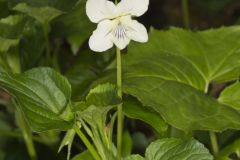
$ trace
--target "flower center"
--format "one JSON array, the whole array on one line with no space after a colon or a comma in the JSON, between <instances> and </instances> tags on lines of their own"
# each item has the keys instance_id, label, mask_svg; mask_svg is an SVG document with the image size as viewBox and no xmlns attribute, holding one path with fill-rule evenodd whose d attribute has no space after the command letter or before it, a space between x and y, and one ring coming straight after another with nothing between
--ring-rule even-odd
<instances>
[{"instance_id":1,"label":"flower center","mask_svg":"<svg viewBox=\"0 0 240 160\"><path fill-rule=\"evenodd\" d=\"M126 36L126 31L127 31L125 27L120 23L119 23L114 32L115 37L120 40L120 39L124 39Z\"/></svg>"}]
</instances>

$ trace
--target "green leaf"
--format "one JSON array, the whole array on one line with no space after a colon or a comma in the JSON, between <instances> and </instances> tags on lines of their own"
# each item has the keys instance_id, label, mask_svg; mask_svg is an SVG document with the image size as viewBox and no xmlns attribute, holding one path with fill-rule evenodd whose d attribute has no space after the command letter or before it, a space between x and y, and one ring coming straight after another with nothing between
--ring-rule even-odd
<instances>
[{"instance_id":1,"label":"green leaf","mask_svg":"<svg viewBox=\"0 0 240 160\"><path fill-rule=\"evenodd\" d=\"M29 16L34 18L41 23L45 25L45 24L49 24L53 19L64 13L60 10L51 7L45 6L47 7L34 7L30 6L25 3L21 3L17 5L12 9L19 11L28 15Z\"/></svg>"},{"instance_id":2,"label":"green leaf","mask_svg":"<svg viewBox=\"0 0 240 160\"><path fill-rule=\"evenodd\" d=\"M129 117L133 119L137 119L143 121L148 124L152 126L158 133L162 133L166 131L168 127L168 126L166 123L157 112L149 108L142 106L142 104L133 98L126 98L124 99L123 108L124 114L126 114L128 118Z\"/></svg>"},{"instance_id":3,"label":"green leaf","mask_svg":"<svg viewBox=\"0 0 240 160\"><path fill-rule=\"evenodd\" d=\"M129 156L123 159L124 160L145 160L145 158L144 158L139 155L133 155Z\"/></svg>"},{"instance_id":4,"label":"green leaf","mask_svg":"<svg viewBox=\"0 0 240 160\"><path fill-rule=\"evenodd\" d=\"M213 160L213 157L206 148L202 144L195 140L194 139L183 141L179 139L171 138L167 139L161 139L154 142L150 144L146 151L146 160Z\"/></svg>"},{"instance_id":5,"label":"green leaf","mask_svg":"<svg viewBox=\"0 0 240 160\"><path fill-rule=\"evenodd\" d=\"M105 124L106 126L107 113L117 105L121 103L121 99L118 97L117 92L115 85L109 84L111 83L107 83L105 84L101 84L91 90L90 91L86 99L86 103L84 104L84 102L77 104L81 107L75 106L79 108L87 108L80 113L81 117L82 118L93 127L99 127L100 130L104 130ZM83 107L83 105L86 105L86 107Z\"/></svg>"},{"instance_id":6,"label":"green leaf","mask_svg":"<svg viewBox=\"0 0 240 160\"><path fill-rule=\"evenodd\" d=\"M49 68L36 68L22 74L10 74L4 72L0 73L0 86L5 89L9 92L14 96L15 96L25 116L27 121L30 125L31 128L35 131L44 131L53 129L66 130L72 127L73 121L73 114L71 111L71 105L70 101L71 93L71 89L70 85L66 79L58 73L53 70Z\"/></svg>"},{"instance_id":7,"label":"green leaf","mask_svg":"<svg viewBox=\"0 0 240 160\"><path fill-rule=\"evenodd\" d=\"M94 159L89 151L87 151L89 150L85 151L73 157L71 160L94 160Z\"/></svg>"},{"instance_id":8,"label":"green leaf","mask_svg":"<svg viewBox=\"0 0 240 160\"><path fill-rule=\"evenodd\" d=\"M129 68L126 74L140 74L138 75L146 74L160 77L167 80L171 80L187 84L195 88L202 90L206 90L210 82L215 81L226 81L236 79L238 78L240 70L240 65L238 61L240 54L240 45L238 41L240 37L240 26L235 26L233 27L229 27L197 32L193 32L176 28L172 28L167 31L162 31L152 30L149 35L149 43L145 44L146 45L138 44L130 45L129 50L129 54L124 58L126 59L124 64L125 68L131 67ZM133 70L139 67L141 69Z\"/></svg>"},{"instance_id":9,"label":"green leaf","mask_svg":"<svg viewBox=\"0 0 240 160\"><path fill-rule=\"evenodd\" d=\"M237 110L240 111L240 83L236 83L232 85L223 90L223 91L218 99L219 101L220 102L227 105L232 107Z\"/></svg>"},{"instance_id":10,"label":"green leaf","mask_svg":"<svg viewBox=\"0 0 240 160\"><path fill-rule=\"evenodd\" d=\"M240 57L240 43L238 46L240 35L240 27L235 27L231 27L199 32L192 32L181 29L173 28L167 31L163 31L151 30L149 37L149 41L146 45L138 44L129 45L129 54L123 56L123 78L124 92L134 96L148 108L155 111L162 116L164 120L176 128L186 131L193 130L208 130L221 131L229 128L236 129L240 129L240 114L230 107L220 103L205 94L208 90L208 86L211 82L218 81L227 81L239 78L240 64L238 60Z\"/></svg>"},{"instance_id":11,"label":"green leaf","mask_svg":"<svg viewBox=\"0 0 240 160\"><path fill-rule=\"evenodd\" d=\"M221 104L212 98L206 95L202 92L184 84L172 81L168 81L157 77L151 76L144 76L140 77L134 76L132 77L124 78L124 91L138 98L140 102L142 102L144 106L150 107L152 109L158 112L168 123L177 128L185 131L198 130L209 130L220 131L224 130L228 128L239 129L240 127L240 113L238 113L234 110L227 106Z\"/></svg>"},{"instance_id":12,"label":"green leaf","mask_svg":"<svg viewBox=\"0 0 240 160\"><path fill-rule=\"evenodd\" d=\"M96 87L93 89L91 89L87 97L86 98L86 102L89 106L92 105L102 107L109 106L113 106L121 103L121 100L117 94L117 89L115 85L108 83L104 84L101 84Z\"/></svg>"}]
</instances>

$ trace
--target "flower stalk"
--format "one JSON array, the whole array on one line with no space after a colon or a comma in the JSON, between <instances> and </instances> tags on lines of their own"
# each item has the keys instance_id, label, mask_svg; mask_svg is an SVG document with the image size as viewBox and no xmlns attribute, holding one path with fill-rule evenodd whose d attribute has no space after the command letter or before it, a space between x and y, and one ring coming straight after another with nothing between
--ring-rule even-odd
<instances>
[{"instance_id":1,"label":"flower stalk","mask_svg":"<svg viewBox=\"0 0 240 160\"><path fill-rule=\"evenodd\" d=\"M122 146L122 141L123 125L123 117L122 104L119 104L118 107L118 115L117 132L117 159L120 160L121 160ZM121 52L119 48L116 48L116 52L117 68L117 92L119 97L122 98L122 67L121 56Z\"/></svg>"}]
</instances>

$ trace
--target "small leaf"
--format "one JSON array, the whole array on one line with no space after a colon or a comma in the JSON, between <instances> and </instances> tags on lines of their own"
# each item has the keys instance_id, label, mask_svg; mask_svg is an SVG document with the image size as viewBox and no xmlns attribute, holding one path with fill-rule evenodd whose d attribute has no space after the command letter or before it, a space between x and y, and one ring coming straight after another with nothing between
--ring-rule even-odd
<instances>
[{"instance_id":1,"label":"small leaf","mask_svg":"<svg viewBox=\"0 0 240 160\"><path fill-rule=\"evenodd\" d=\"M60 10L51 7L45 6L47 7L34 7L30 6L25 3L21 3L17 5L12 9L19 11L28 15L29 16L34 18L41 23L45 25L45 24L49 24L53 19L64 13Z\"/></svg>"},{"instance_id":2,"label":"small leaf","mask_svg":"<svg viewBox=\"0 0 240 160\"><path fill-rule=\"evenodd\" d=\"M223 92L221 92L221 94L218 100L222 103L232 107L237 110L240 111L240 83L236 83L232 85L223 90Z\"/></svg>"},{"instance_id":3,"label":"small leaf","mask_svg":"<svg viewBox=\"0 0 240 160\"><path fill-rule=\"evenodd\" d=\"M106 84L98 85L98 86L91 90L90 91L86 99L86 101L89 106L92 105L102 107L109 106L113 106L121 103L121 99L118 97L117 92L116 86L112 84L108 83Z\"/></svg>"},{"instance_id":4,"label":"small leaf","mask_svg":"<svg viewBox=\"0 0 240 160\"><path fill-rule=\"evenodd\" d=\"M74 102L72 103L72 107L73 111L78 112L76 111L81 111L79 112L83 111L89 107L86 103L87 102L81 101L79 102Z\"/></svg>"},{"instance_id":5,"label":"small leaf","mask_svg":"<svg viewBox=\"0 0 240 160\"><path fill-rule=\"evenodd\" d=\"M182 139L168 138L170 139L161 139L154 142L150 144L146 151L146 160L213 160L213 157L206 148L202 144L197 141L193 139L185 141L180 140Z\"/></svg>"},{"instance_id":6,"label":"small leaf","mask_svg":"<svg viewBox=\"0 0 240 160\"><path fill-rule=\"evenodd\" d=\"M85 151L73 157L71 160L94 160L94 159L88 150L86 151Z\"/></svg>"},{"instance_id":7,"label":"small leaf","mask_svg":"<svg viewBox=\"0 0 240 160\"><path fill-rule=\"evenodd\" d=\"M105 83L107 84L103 84L99 85L91 90L90 91L86 99L86 103L82 102L78 103L75 108L79 108L80 111L82 107L83 108L87 108L79 113L81 117L82 118L94 128L98 127L100 130L104 130L106 123L107 116L108 112L119 104L121 103L121 99L118 97L117 92L115 85L109 84L111 83Z\"/></svg>"},{"instance_id":8,"label":"small leaf","mask_svg":"<svg viewBox=\"0 0 240 160\"><path fill-rule=\"evenodd\" d=\"M144 158L139 155L133 155L129 156L123 159L124 160L145 160L145 158Z\"/></svg>"},{"instance_id":9,"label":"small leaf","mask_svg":"<svg viewBox=\"0 0 240 160\"><path fill-rule=\"evenodd\" d=\"M35 131L44 131L53 129L66 130L72 127L74 117L70 107L71 107L70 99L71 97L71 88L67 80L62 76L60 74L49 68L36 68L22 74L13 74L2 72L0 74L0 86L5 89L9 92L14 96L15 96L31 128Z\"/></svg>"}]
</instances>

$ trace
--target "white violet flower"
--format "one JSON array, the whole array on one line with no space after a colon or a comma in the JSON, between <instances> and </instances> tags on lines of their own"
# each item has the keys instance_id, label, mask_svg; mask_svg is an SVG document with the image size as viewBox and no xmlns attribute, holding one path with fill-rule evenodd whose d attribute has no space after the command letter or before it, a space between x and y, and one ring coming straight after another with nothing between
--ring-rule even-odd
<instances>
[{"instance_id":1,"label":"white violet flower","mask_svg":"<svg viewBox=\"0 0 240 160\"><path fill-rule=\"evenodd\" d=\"M121 0L116 6L113 2L106 0L88 0L86 4L86 11L87 15L91 21L98 24L97 29L93 33L89 41L89 45L92 50L98 52L102 52L112 48L114 43L119 49L124 49L130 42L130 40L138 41L143 43L148 41L148 34L146 28L140 23L132 19L132 17L137 17L142 15L148 10L149 0Z\"/></svg>"}]
</instances>

